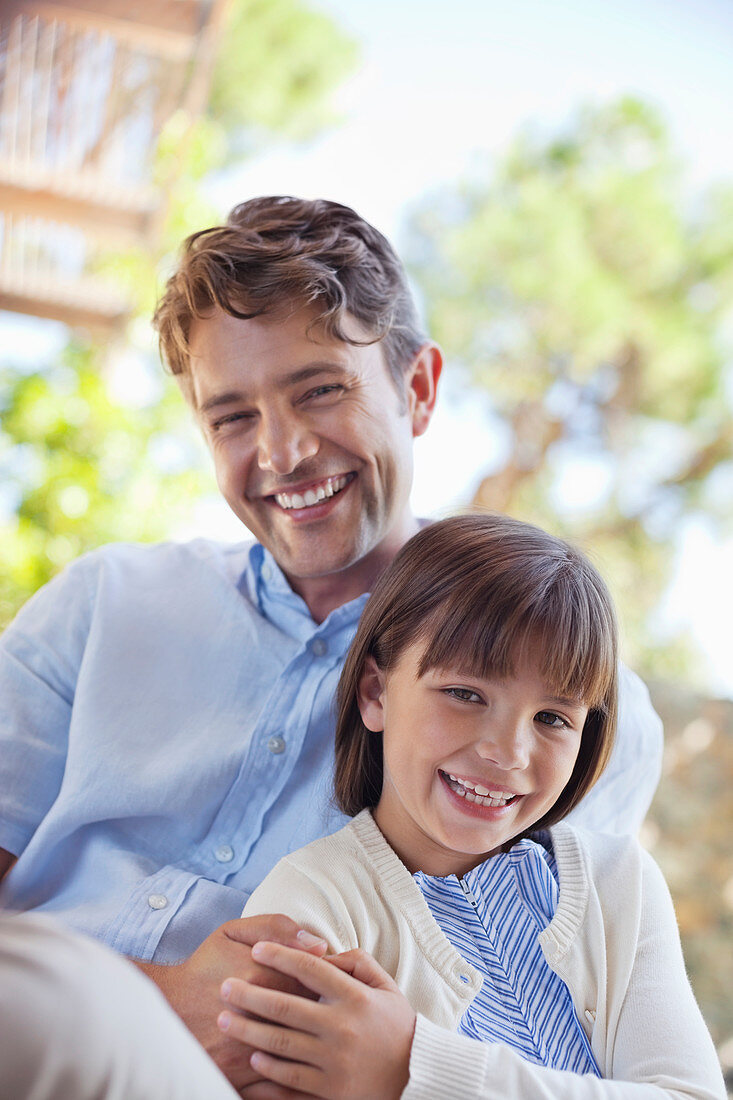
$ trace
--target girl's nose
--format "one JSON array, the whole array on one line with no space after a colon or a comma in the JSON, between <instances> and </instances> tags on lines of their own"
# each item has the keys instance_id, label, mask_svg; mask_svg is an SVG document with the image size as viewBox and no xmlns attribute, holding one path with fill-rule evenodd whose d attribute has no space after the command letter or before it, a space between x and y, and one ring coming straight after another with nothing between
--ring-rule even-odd
<instances>
[{"instance_id":1,"label":"girl's nose","mask_svg":"<svg viewBox=\"0 0 733 1100\"><path fill-rule=\"evenodd\" d=\"M529 762L531 741L531 733L524 722L503 722L493 719L490 727L476 744L476 751L482 760L491 761L504 770L521 770L526 768Z\"/></svg>"}]
</instances>

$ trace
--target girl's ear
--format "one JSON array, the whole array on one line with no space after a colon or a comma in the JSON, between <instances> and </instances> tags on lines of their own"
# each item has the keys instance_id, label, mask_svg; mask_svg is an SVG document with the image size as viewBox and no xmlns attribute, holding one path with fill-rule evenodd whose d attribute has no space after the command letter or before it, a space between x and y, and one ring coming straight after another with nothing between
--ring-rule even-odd
<instances>
[{"instance_id":1,"label":"girl's ear","mask_svg":"<svg viewBox=\"0 0 733 1100\"><path fill-rule=\"evenodd\" d=\"M373 657L368 656L358 683L357 700L362 719L366 728L372 732L380 732L384 730L384 709L383 700L385 684L385 678L383 673L378 667Z\"/></svg>"}]
</instances>

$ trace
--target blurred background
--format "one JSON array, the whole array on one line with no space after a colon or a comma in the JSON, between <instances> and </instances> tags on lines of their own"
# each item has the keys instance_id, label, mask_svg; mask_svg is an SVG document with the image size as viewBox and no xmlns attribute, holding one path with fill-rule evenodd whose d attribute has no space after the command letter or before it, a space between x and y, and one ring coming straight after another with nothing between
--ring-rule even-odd
<instances>
[{"instance_id":1,"label":"blurred background","mask_svg":"<svg viewBox=\"0 0 733 1100\"><path fill-rule=\"evenodd\" d=\"M328 197L352 205L390 237L403 257L430 330L447 360L440 411L418 446L414 508L435 517L472 503L534 520L583 544L609 580L622 615L624 658L646 678L666 729L665 773L642 838L666 872L675 899L690 975L730 1082L733 1078L733 801L733 583L733 9L728 0L513 0L307 0L2 0L0 24L0 626L49 577L85 550L115 539L241 538L241 528L219 500L206 457L175 388L160 367L148 320L183 235L221 220L235 203L263 193Z\"/></svg>"}]
</instances>

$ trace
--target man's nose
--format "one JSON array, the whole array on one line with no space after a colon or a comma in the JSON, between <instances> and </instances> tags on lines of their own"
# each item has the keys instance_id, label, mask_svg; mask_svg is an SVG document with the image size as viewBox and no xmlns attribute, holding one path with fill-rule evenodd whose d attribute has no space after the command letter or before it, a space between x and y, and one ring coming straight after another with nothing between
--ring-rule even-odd
<instances>
[{"instance_id":1,"label":"man's nose","mask_svg":"<svg viewBox=\"0 0 733 1100\"><path fill-rule=\"evenodd\" d=\"M270 412L260 417L257 438L257 460L260 468L279 475L291 474L305 459L315 456L319 449L320 442L318 436L294 413Z\"/></svg>"}]
</instances>

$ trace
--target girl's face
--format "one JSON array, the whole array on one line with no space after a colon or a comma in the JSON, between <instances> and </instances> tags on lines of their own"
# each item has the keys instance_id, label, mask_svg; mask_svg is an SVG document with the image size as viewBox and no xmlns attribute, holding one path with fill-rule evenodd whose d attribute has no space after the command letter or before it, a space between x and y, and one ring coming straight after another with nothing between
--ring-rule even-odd
<instances>
[{"instance_id":1,"label":"girl's face","mask_svg":"<svg viewBox=\"0 0 733 1100\"><path fill-rule=\"evenodd\" d=\"M382 794L374 814L377 824L408 868L439 876L465 873L540 819L553 805L570 779L577 757L588 707L577 700L556 697L547 687L530 657L517 665L511 678L487 680L451 669L432 669L418 679L422 647L412 644L391 671L383 674L371 660L360 681L359 706L368 730L383 731L384 779Z\"/></svg>"}]
</instances>

